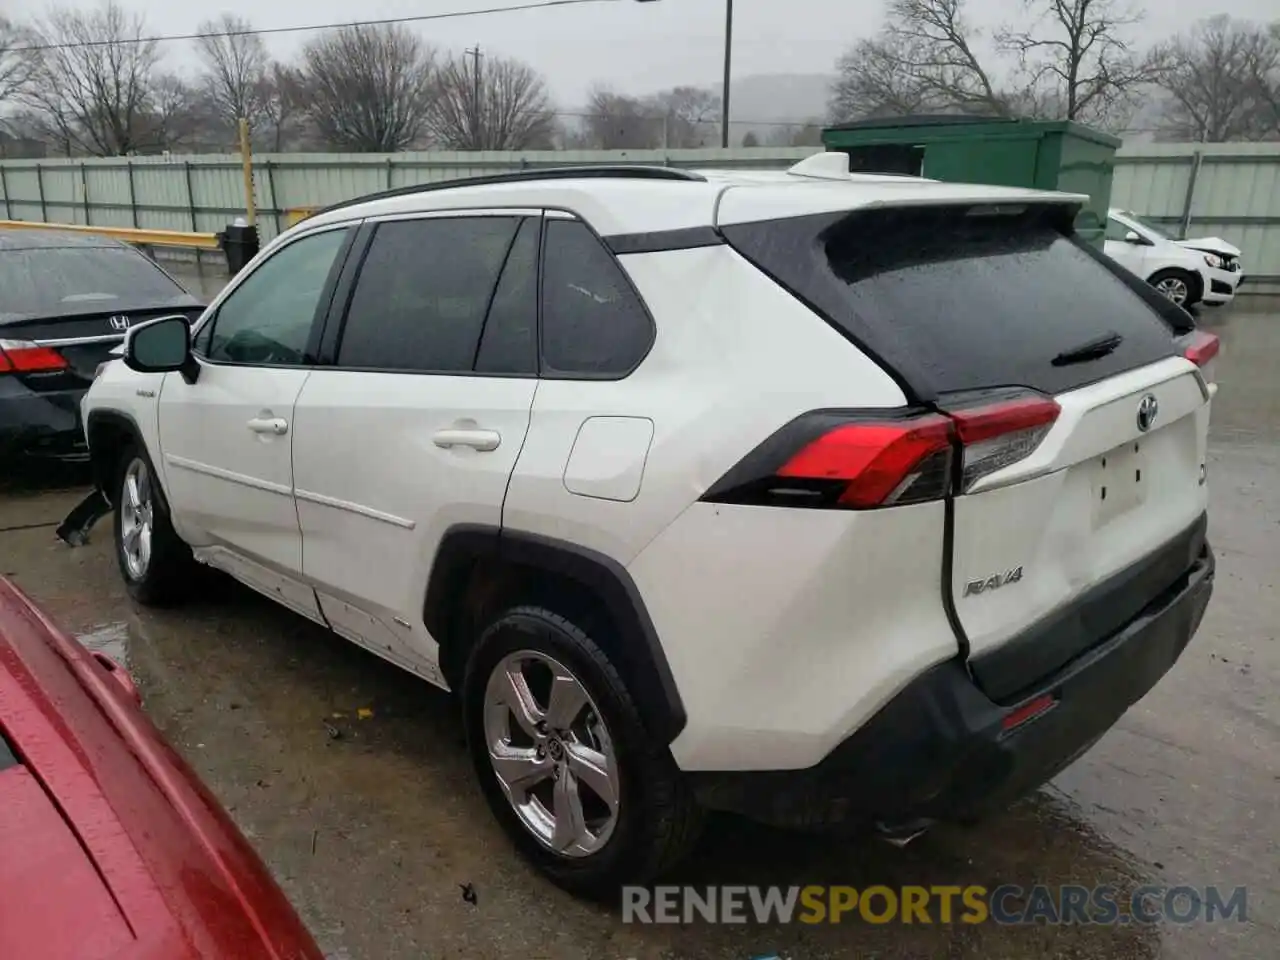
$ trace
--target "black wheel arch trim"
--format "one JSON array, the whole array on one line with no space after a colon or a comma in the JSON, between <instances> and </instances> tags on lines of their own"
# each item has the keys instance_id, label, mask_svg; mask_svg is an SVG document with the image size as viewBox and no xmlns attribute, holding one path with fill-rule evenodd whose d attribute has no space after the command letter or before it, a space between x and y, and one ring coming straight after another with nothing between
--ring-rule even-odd
<instances>
[{"instance_id":1,"label":"black wheel arch trim","mask_svg":"<svg viewBox=\"0 0 1280 960\"><path fill-rule=\"evenodd\" d=\"M114 459L108 460L96 454L92 440L95 427L101 424L110 425L128 435L136 447L151 457L151 452L147 447L143 434L136 420L132 415L118 410L100 409L90 411L86 419L85 433L89 446L90 464L94 484L109 504L114 507L114 491L112 487L113 478L110 472L116 465ZM154 478L157 493L166 512L169 507L161 476L157 474Z\"/></svg>"},{"instance_id":2,"label":"black wheel arch trim","mask_svg":"<svg viewBox=\"0 0 1280 960\"><path fill-rule=\"evenodd\" d=\"M617 647L611 650L621 662L614 663L627 682L647 730L670 744L685 727L687 716L657 632L634 580L622 565L609 556L586 547L537 534L507 530L487 525L464 524L451 527L443 536L430 573L424 605L424 625L441 647L442 663L448 646L465 640L451 635L458 622L455 615L464 598L463 589L475 563L485 558L531 568L571 580L590 592L606 611L617 633Z\"/></svg>"}]
</instances>

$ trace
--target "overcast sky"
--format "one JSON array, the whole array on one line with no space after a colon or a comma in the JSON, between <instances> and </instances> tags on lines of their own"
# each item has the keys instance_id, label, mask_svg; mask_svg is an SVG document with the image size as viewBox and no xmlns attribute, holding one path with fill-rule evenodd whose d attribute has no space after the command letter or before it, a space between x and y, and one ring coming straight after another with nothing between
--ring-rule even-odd
<instances>
[{"instance_id":1,"label":"overcast sky","mask_svg":"<svg viewBox=\"0 0 1280 960\"><path fill-rule=\"evenodd\" d=\"M563 105L580 105L593 82L621 91L646 93L679 84L718 85L722 61L725 0L661 0L647 4L626 0L605 0L599 3L426 23L414 28L440 47L459 49L479 43L484 50L521 58L548 76L554 97ZM734 74L826 73L849 43L874 33L881 21L882 0L735 0ZM224 10L249 18L256 28L380 18L501 6L518 0L277 0L217 0L207 3L166 0L123 0L125 6L142 11L155 34L192 33L200 20ZM1280 0L1147 0L1146 26L1154 38L1187 28L1193 20L1221 12L1252 19L1280 17ZM989 29L1020 9L1018 0L967 0L975 24ZM18 20L42 13L49 5L47 0L2 0L5 14ZM295 53L309 35L293 34L267 38L274 53L283 57ZM190 44L166 44L167 66L181 70Z\"/></svg>"}]
</instances>

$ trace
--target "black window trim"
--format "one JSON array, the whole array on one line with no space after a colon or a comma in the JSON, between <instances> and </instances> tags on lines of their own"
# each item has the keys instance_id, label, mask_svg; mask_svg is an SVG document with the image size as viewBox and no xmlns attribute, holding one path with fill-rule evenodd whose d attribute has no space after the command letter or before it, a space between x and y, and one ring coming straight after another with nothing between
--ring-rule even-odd
<instances>
[{"instance_id":1,"label":"black window trim","mask_svg":"<svg viewBox=\"0 0 1280 960\"><path fill-rule=\"evenodd\" d=\"M506 379L538 379L538 371L528 373L476 372L474 356L472 371L432 370L342 365L337 360L355 289L379 226L386 223L420 220L461 219L504 217L518 221L516 235L526 219L545 219L542 208L521 205L512 207L451 208L426 211L399 212L367 218L361 222L357 237L341 274L336 283L317 343L317 366L328 370L355 373L377 373L410 376L467 377ZM539 290L538 331L540 343L540 310L542 234L539 230ZM511 251L509 246L490 297L489 308ZM488 309L481 326L481 339L488 320Z\"/></svg>"},{"instance_id":2,"label":"black window trim","mask_svg":"<svg viewBox=\"0 0 1280 960\"><path fill-rule=\"evenodd\" d=\"M647 359L656 343L657 327L650 309L627 270L609 244L590 222L569 208L547 207L543 222L538 275L539 316L538 333L538 354L539 378L544 380L617 382L629 378ZM547 247L546 234L552 220L566 220L581 223L595 239L603 251L616 265L627 287L631 292L648 322L648 342L632 366L622 372L549 372L544 358L542 313L544 304L544 283Z\"/></svg>"},{"instance_id":3,"label":"black window trim","mask_svg":"<svg viewBox=\"0 0 1280 960\"><path fill-rule=\"evenodd\" d=\"M335 224L328 224L292 238L275 250L242 279L229 287L192 332L191 339L193 355L201 365L220 367L264 369L312 369L320 365L320 351L321 339L339 279L345 270L361 225L361 221L347 221ZM211 343L213 331L225 302L265 264L296 243L321 234L345 230L346 236L334 259L316 305L302 363L298 364L263 363L243 363L212 359L194 349L197 340L209 327Z\"/></svg>"}]
</instances>

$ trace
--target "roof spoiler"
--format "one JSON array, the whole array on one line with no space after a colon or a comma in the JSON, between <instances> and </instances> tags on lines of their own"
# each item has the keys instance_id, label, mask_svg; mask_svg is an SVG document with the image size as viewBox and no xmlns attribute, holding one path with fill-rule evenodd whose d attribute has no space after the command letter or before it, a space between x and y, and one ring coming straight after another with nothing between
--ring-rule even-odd
<instances>
[{"instance_id":1,"label":"roof spoiler","mask_svg":"<svg viewBox=\"0 0 1280 960\"><path fill-rule=\"evenodd\" d=\"M855 176L850 169L850 155L839 151L828 151L815 154L791 166L786 172L792 176L816 180L852 182ZM994 193L989 201L979 201L985 206L990 206L993 212L1008 212L1008 205L1022 203L1051 203L1082 206L1090 201L1088 195L993 185L993 191L1007 191L1007 193ZM895 197L890 199L872 201L866 207L922 205L935 205L938 201L931 197ZM898 174L869 172L869 176L876 178L899 178L924 183L938 183L927 178Z\"/></svg>"}]
</instances>

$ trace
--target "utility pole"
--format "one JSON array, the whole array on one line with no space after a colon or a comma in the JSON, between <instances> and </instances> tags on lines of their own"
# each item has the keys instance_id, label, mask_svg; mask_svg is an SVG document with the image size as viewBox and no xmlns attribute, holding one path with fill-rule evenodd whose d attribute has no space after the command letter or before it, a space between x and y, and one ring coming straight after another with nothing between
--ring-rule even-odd
<instances>
[{"instance_id":1,"label":"utility pole","mask_svg":"<svg viewBox=\"0 0 1280 960\"><path fill-rule=\"evenodd\" d=\"M464 55L472 59L473 65L473 105L471 115L471 121L473 142L472 147L477 150L484 149L482 129L481 84L481 61L484 55L478 42L475 47L464 50Z\"/></svg>"},{"instance_id":2,"label":"utility pole","mask_svg":"<svg viewBox=\"0 0 1280 960\"><path fill-rule=\"evenodd\" d=\"M726 0L726 16L722 105L722 148L728 148L730 143L730 102L733 18L733 0Z\"/></svg>"}]
</instances>

